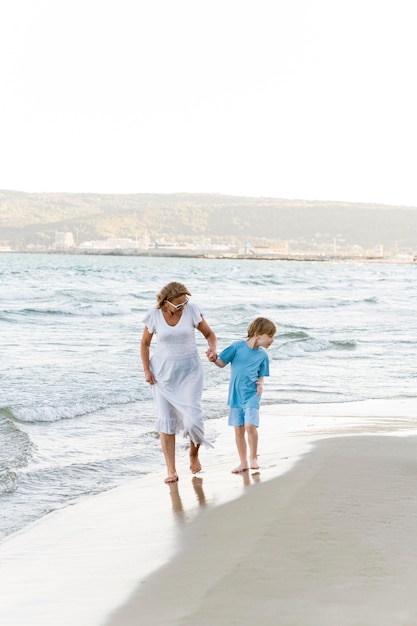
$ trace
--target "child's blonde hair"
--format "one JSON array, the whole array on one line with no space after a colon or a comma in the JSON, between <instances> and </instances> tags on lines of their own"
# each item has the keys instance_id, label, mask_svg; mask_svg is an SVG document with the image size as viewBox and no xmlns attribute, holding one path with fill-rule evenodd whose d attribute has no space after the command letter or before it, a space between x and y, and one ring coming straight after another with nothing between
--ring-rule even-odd
<instances>
[{"instance_id":1,"label":"child's blonde hair","mask_svg":"<svg viewBox=\"0 0 417 626\"><path fill-rule=\"evenodd\" d=\"M160 309L167 300L172 300L178 297L185 295L191 296L191 294L186 287L182 283L176 282L170 282L162 288L160 292L156 295L157 303L156 308Z\"/></svg>"},{"instance_id":2,"label":"child's blonde hair","mask_svg":"<svg viewBox=\"0 0 417 626\"><path fill-rule=\"evenodd\" d=\"M259 317L252 321L247 330L248 338L252 338L256 335L268 334L267 335L272 337L276 332L276 325L270 320L263 317Z\"/></svg>"}]
</instances>

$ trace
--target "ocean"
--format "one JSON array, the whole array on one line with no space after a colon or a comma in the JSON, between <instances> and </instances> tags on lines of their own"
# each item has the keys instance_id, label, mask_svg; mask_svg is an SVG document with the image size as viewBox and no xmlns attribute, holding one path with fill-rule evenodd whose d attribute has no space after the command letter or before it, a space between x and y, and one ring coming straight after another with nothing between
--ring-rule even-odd
<instances>
[{"instance_id":1,"label":"ocean","mask_svg":"<svg viewBox=\"0 0 417 626\"><path fill-rule=\"evenodd\" d=\"M0 458L0 542L43 516L164 468L164 463L154 423L155 416L151 390L144 380L140 360L141 320L146 310L155 304L155 293L171 279L185 283L218 337L219 351L235 339L245 338L249 321L260 315L270 317L279 329L269 352L272 373L264 388L263 404L344 403L360 400L417 397L415 354L417 326L416 264L396 263L301 262L262 260L2 253L0 257L0 333L1 337ZM205 418L212 431L225 420L229 369L220 370L205 359L206 342L197 332L205 376L203 404Z\"/></svg>"}]
</instances>

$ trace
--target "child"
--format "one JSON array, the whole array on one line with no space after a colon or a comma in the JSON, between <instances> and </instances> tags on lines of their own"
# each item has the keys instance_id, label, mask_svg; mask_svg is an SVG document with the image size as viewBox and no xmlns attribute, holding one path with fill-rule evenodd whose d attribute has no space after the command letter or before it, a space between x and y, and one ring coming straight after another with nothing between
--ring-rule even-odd
<instances>
[{"instance_id":1,"label":"child","mask_svg":"<svg viewBox=\"0 0 417 626\"><path fill-rule=\"evenodd\" d=\"M259 415L259 409L263 386L264 376L269 376L269 358L265 350L273 343L276 330L275 324L267 318L257 317L249 326L247 332L247 340L236 341L222 351L213 362L219 367L224 368L229 362L231 366L231 375L228 398L228 403L230 410L228 424L235 427L235 437L240 463L231 473L239 473L249 469L259 470L257 458ZM245 433L247 437L249 450L249 465L247 459L247 447Z\"/></svg>"}]
</instances>

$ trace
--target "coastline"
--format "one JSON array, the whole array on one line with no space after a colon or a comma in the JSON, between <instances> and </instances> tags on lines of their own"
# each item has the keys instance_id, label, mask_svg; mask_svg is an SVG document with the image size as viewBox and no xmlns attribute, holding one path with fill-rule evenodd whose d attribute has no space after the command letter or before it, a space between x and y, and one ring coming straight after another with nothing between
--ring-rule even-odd
<instances>
[{"instance_id":1,"label":"coastline","mask_svg":"<svg viewBox=\"0 0 417 626\"><path fill-rule=\"evenodd\" d=\"M83 250L77 249L64 249L24 250L0 249L0 253L7 254L35 254L89 256L112 256L139 257L186 258L203 259L268 261L320 262L384 263L395 264L413 264L417 262L417 255L409 253L397 256L334 254L317 254L305 253L283 254L244 254L229 252L214 252L210 250L162 249L149 250L119 249L87 249Z\"/></svg>"},{"instance_id":2,"label":"coastline","mask_svg":"<svg viewBox=\"0 0 417 626\"><path fill-rule=\"evenodd\" d=\"M162 573L165 566L181 557L181 549L201 520L209 515L215 519L218 511L234 506L259 492L260 503L270 496L263 493L283 478L291 484L296 471L314 452L316 440L363 435L416 435L415 419L417 398L316 405L263 405L260 433L260 473L246 472L236 477L229 472L237 460L233 437L224 420L206 421L207 435L215 445L215 449L202 453L203 472L193 478L189 471L186 446L178 446L180 482L172 487L163 484L164 472L131 481L123 486L54 512L9 538L0 547L0 583L3 593L0 620L10 626L21 626L26 623L36 626L74 626L100 626L123 606L128 606L137 586ZM198 552L200 567L204 562L204 556ZM257 519L250 526L257 532ZM349 462L355 466L354 454Z\"/></svg>"}]
</instances>

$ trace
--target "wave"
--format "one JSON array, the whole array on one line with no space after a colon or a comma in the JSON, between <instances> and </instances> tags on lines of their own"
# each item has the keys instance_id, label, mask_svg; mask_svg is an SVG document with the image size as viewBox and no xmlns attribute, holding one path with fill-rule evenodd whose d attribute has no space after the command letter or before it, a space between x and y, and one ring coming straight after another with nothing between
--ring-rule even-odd
<instances>
[{"instance_id":1,"label":"wave","mask_svg":"<svg viewBox=\"0 0 417 626\"><path fill-rule=\"evenodd\" d=\"M110 403L104 399L80 402L71 402L64 405L53 406L47 405L38 405L35 407L27 407L15 408L9 411L10 417L15 420L22 423L57 422L64 419L72 419L107 409L113 406L125 405L143 400L140 393L128 393L119 395L116 400L112 394Z\"/></svg>"},{"instance_id":2,"label":"wave","mask_svg":"<svg viewBox=\"0 0 417 626\"><path fill-rule=\"evenodd\" d=\"M279 334L279 339L300 339L309 338L309 336L307 332L300 330L296 330L298 331L289 331L282 333Z\"/></svg>"},{"instance_id":3,"label":"wave","mask_svg":"<svg viewBox=\"0 0 417 626\"><path fill-rule=\"evenodd\" d=\"M19 314L27 316L63 316L86 317L119 316L123 316L131 314L131 308L125 305L115 304L100 304L82 305L75 303L70 307L66 308L59 307L53 308L49 307L45 308L38 307L30 308L25 308L18 311L14 310L6 311L5 309L4 314L12 314L15 316Z\"/></svg>"},{"instance_id":4,"label":"wave","mask_svg":"<svg viewBox=\"0 0 417 626\"><path fill-rule=\"evenodd\" d=\"M410 400L417 401L415 391L409 394L403 393L380 393L347 395L340 391L331 390L331 391L321 389L319 393L314 390L303 390L295 397L293 389L280 389L281 395L279 399L269 400L267 399L263 400L263 405L309 404L346 404L373 400L371 401Z\"/></svg>"},{"instance_id":5,"label":"wave","mask_svg":"<svg viewBox=\"0 0 417 626\"><path fill-rule=\"evenodd\" d=\"M56 466L35 467L26 473L22 487L23 492L35 485L38 489L38 495L44 495L48 501L48 506L53 508L65 502L77 500L81 496L86 495L91 496L119 485L121 479L129 479L149 473L151 465L159 463L157 455L152 451L146 455L146 449L142 455L134 451L121 457L97 459L85 462L64 463ZM159 442L155 442L154 449L159 448ZM52 499L49 494L53 494Z\"/></svg>"},{"instance_id":6,"label":"wave","mask_svg":"<svg viewBox=\"0 0 417 626\"><path fill-rule=\"evenodd\" d=\"M273 308L281 311L292 310L313 310L330 309L355 306L363 304L378 304L379 302L378 298L374 297L366 297L368 298L349 299L333 298L335 299L329 298L325 300L317 300L291 301L289 298L286 302L274 303Z\"/></svg>"},{"instance_id":7,"label":"wave","mask_svg":"<svg viewBox=\"0 0 417 626\"><path fill-rule=\"evenodd\" d=\"M317 339L306 336L299 341L290 341L283 344L279 347L273 358L280 359L284 359L298 357L302 357L312 353L335 349L338 350L352 350L356 349L357 344L355 340L335 340ZM302 335L306 333L294 333Z\"/></svg>"},{"instance_id":8,"label":"wave","mask_svg":"<svg viewBox=\"0 0 417 626\"><path fill-rule=\"evenodd\" d=\"M247 285L258 286L263 286L270 287L278 285L285 285L285 282L273 275L269 275L265 274L265 275L253 277L249 276L250 277L244 277L239 281L246 287ZM236 281L236 277L233 277L233 280Z\"/></svg>"},{"instance_id":9,"label":"wave","mask_svg":"<svg viewBox=\"0 0 417 626\"><path fill-rule=\"evenodd\" d=\"M27 303L29 299L33 305L22 308L10 306L4 306L0 312L1 319L8 321L20 321L21 316L38 318L42 316L85 317L126 316L139 311L144 311L152 305L151 299L143 308L131 306L133 301L129 304L117 302L102 302L73 299L69 301L57 302L51 306L51 298L41 298L34 302L33 297L20 300ZM375 304L379 302L375 296L361 299L329 299L325 301L320 300L296 301L288 299L284 302L276 302L270 303L271 315L276 311L309 310L316 311L354 306L362 304ZM229 300L228 309L231 314L235 312L239 314L239 320L256 315L259 309L258 303L242 303L240 296L234 303L232 299ZM217 307L210 302L207 306L200 305L202 309L212 312ZM136 296L129 296L132 301Z\"/></svg>"},{"instance_id":10,"label":"wave","mask_svg":"<svg viewBox=\"0 0 417 626\"><path fill-rule=\"evenodd\" d=\"M17 473L14 471L18 468L26 467L32 455L33 445L27 433L21 431L18 427L12 420L12 412L5 407L0 410L0 434L3 442L2 444L0 462L0 494L5 493L10 493L16 490L19 482Z\"/></svg>"},{"instance_id":11,"label":"wave","mask_svg":"<svg viewBox=\"0 0 417 626\"><path fill-rule=\"evenodd\" d=\"M13 471L0 471L0 495L7 493L13 493L17 489L19 482L17 474Z\"/></svg>"},{"instance_id":12,"label":"wave","mask_svg":"<svg viewBox=\"0 0 417 626\"><path fill-rule=\"evenodd\" d=\"M356 349L357 345L357 341L350 339L352 340L332 340L330 343L338 349L343 350L351 350Z\"/></svg>"},{"instance_id":13,"label":"wave","mask_svg":"<svg viewBox=\"0 0 417 626\"><path fill-rule=\"evenodd\" d=\"M13 421L13 413L8 407L0 408L0 431L4 442L1 451L0 464L0 469L4 470L5 468L12 467L16 468L25 466L31 456L33 447L29 437L27 433L21 431L17 425Z\"/></svg>"},{"instance_id":14,"label":"wave","mask_svg":"<svg viewBox=\"0 0 417 626\"><path fill-rule=\"evenodd\" d=\"M36 290L30 287L26 288L18 286L20 287L3 287L0 296L0 302L26 302L40 300L47 300L56 296L56 292L53 290Z\"/></svg>"}]
</instances>

